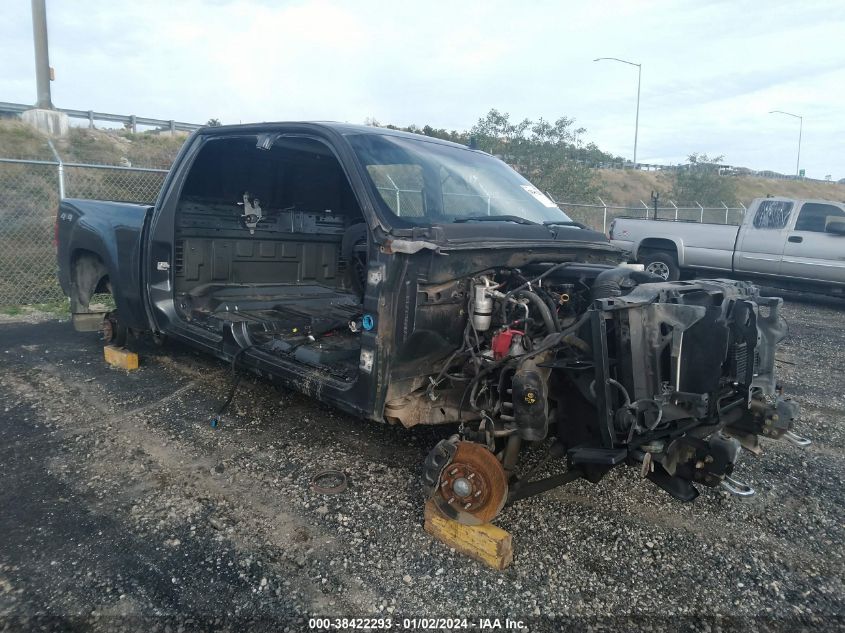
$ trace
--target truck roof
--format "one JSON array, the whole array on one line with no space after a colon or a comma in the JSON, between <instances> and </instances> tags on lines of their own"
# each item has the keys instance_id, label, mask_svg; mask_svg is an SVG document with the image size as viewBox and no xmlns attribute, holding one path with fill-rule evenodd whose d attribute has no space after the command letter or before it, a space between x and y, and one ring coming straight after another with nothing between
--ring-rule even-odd
<instances>
[{"instance_id":1,"label":"truck roof","mask_svg":"<svg viewBox=\"0 0 845 633\"><path fill-rule=\"evenodd\" d=\"M422 140L463 149L471 149L464 145L426 135L380 127L332 121L281 121L217 126L205 126L199 129L196 133L210 136L217 135L223 135L240 132L255 133L264 133L294 126L316 129L330 130L342 135L358 135L363 134L397 136L415 140Z\"/></svg>"},{"instance_id":2,"label":"truck roof","mask_svg":"<svg viewBox=\"0 0 845 633\"><path fill-rule=\"evenodd\" d=\"M843 204L843 201L815 198L799 198L784 196L768 196L766 197L760 197L752 199L752 204L758 201L769 200L791 202L798 204L809 203L832 204Z\"/></svg>"}]
</instances>

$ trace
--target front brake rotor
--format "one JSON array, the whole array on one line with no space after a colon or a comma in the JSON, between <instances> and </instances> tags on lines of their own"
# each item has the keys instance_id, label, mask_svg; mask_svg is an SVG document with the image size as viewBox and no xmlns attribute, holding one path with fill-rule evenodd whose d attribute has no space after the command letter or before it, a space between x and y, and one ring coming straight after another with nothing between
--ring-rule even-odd
<instances>
[{"instance_id":1,"label":"front brake rotor","mask_svg":"<svg viewBox=\"0 0 845 633\"><path fill-rule=\"evenodd\" d=\"M465 525L477 525L489 522L499 513L507 500L508 492L507 478L501 464L492 452L483 445L466 441L458 441L451 459L442 470L436 488L432 493L432 499L442 514Z\"/></svg>"}]
</instances>

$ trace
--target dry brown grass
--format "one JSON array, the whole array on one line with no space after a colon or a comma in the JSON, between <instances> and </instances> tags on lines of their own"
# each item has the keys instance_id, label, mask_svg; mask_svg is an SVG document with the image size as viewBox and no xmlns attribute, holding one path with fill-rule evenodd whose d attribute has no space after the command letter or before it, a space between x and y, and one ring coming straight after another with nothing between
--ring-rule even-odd
<instances>
[{"instance_id":1,"label":"dry brown grass","mask_svg":"<svg viewBox=\"0 0 845 633\"><path fill-rule=\"evenodd\" d=\"M81 127L72 127L68 136L54 141L57 151L65 162L74 162L113 165L131 165L143 167L168 168L187 137L187 133L163 134L148 132L134 134L121 130L100 130ZM47 144L47 137L17 119L0 119L0 157L9 158L53 160L53 155Z\"/></svg>"},{"instance_id":2,"label":"dry brown grass","mask_svg":"<svg viewBox=\"0 0 845 633\"><path fill-rule=\"evenodd\" d=\"M737 191L740 199L745 205L753 198L771 195L798 198L814 198L830 200L845 201L845 185L831 182L776 180L754 177L744 177L738 179Z\"/></svg>"},{"instance_id":3,"label":"dry brown grass","mask_svg":"<svg viewBox=\"0 0 845 633\"><path fill-rule=\"evenodd\" d=\"M184 134L175 135L146 133L133 134L120 130L90 130L86 128L72 128L69 136L56 142L57 148L65 162L74 162L117 165L130 163L134 166L168 168L188 135ZM658 191L668 206L672 184L671 173L608 169L595 171L602 198L609 204L640 207L642 201L651 205L651 191ZM747 206L753 198L774 195L801 198L815 198L845 201L845 185L812 181L777 180L753 177L735 177L738 199ZM52 160L52 155L46 143L46 137L16 119L0 119L0 157L41 159ZM599 202L594 200L572 202Z\"/></svg>"},{"instance_id":4,"label":"dry brown grass","mask_svg":"<svg viewBox=\"0 0 845 633\"><path fill-rule=\"evenodd\" d=\"M4 158L52 160L53 156L46 142L46 137L18 119L0 119L0 157Z\"/></svg>"},{"instance_id":5,"label":"dry brown grass","mask_svg":"<svg viewBox=\"0 0 845 633\"><path fill-rule=\"evenodd\" d=\"M658 191L661 196L661 207L669 202L672 185L671 175L665 172L652 172L624 170L598 170L598 179L602 197L607 203L625 206L641 206L640 201L651 204L651 191ZM724 176L735 179L738 199L747 206L752 199L769 195L799 198L813 198L833 200L845 200L845 185L807 180L801 181L771 179L747 176L740 177Z\"/></svg>"}]
</instances>

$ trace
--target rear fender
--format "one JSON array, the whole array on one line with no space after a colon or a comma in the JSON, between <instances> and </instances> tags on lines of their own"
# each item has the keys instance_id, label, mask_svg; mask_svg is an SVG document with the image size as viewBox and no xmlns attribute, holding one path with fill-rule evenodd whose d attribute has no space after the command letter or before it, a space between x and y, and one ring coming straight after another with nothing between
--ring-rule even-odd
<instances>
[{"instance_id":1,"label":"rear fender","mask_svg":"<svg viewBox=\"0 0 845 633\"><path fill-rule=\"evenodd\" d=\"M678 237L661 237L659 238L649 237L643 239L635 245L634 252L635 258L639 260L644 251L649 250L660 250L673 253L677 259L679 266L684 267L684 244L682 238Z\"/></svg>"},{"instance_id":2,"label":"rear fender","mask_svg":"<svg viewBox=\"0 0 845 633\"><path fill-rule=\"evenodd\" d=\"M97 292L111 292L122 324L133 329L144 330L149 327L142 301L141 285L140 246L144 227L145 206L118 203L76 200L64 200L60 207L59 263L62 286L70 298L72 312L78 314L88 313L91 296Z\"/></svg>"}]
</instances>

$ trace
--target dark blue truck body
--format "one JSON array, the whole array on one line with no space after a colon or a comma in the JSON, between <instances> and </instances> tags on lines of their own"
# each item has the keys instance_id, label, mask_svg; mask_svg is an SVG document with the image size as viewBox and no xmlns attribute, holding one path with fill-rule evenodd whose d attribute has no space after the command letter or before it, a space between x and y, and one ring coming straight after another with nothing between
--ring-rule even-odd
<instances>
[{"instance_id":1,"label":"dark blue truck body","mask_svg":"<svg viewBox=\"0 0 845 633\"><path fill-rule=\"evenodd\" d=\"M171 337L355 415L392 425L453 424L458 433L437 445L425 463L423 480L445 515L470 523L490 520L505 503L583 477L595 482L617 464L635 465L656 484L679 499L691 500L698 494L692 482L741 490L730 478L740 445L755 451L757 435L789 438L797 407L779 397L774 372L774 349L786 331L778 314L781 299L762 297L752 283L727 280L665 282L622 263L626 255L603 235L571 221L550 199L504 163L482 152L424 136L374 128L326 123L274 123L201 129L184 144L154 206L90 200L63 199L57 217L59 277L78 329L139 333ZM548 439L554 441L552 451L567 462L567 474L531 483L514 475L520 447ZM91 296L110 291L116 304L113 312L91 312ZM452 460L462 460L465 477L443 475Z\"/></svg>"}]
</instances>

